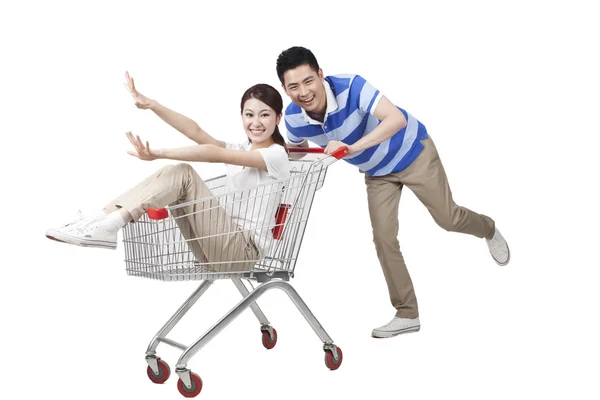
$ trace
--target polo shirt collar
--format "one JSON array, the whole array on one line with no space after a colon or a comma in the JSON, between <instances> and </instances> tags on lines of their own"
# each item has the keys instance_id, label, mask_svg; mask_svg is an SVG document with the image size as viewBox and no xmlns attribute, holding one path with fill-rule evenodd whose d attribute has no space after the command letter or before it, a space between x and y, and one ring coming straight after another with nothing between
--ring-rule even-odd
<instances>
[{"instance_id":1,"label":"polo shirt collar","mask_svg":"<svg viewBox=\"0 0 600 400\"><path fill-rule=\"evenodd\" d=\"M322 81L326 92L327 106L325 116L326 120L328 115L338 109L338 104L335 96L327 80ZM301 108L301 112L306 122L310 124L315 124L322 125L322 123L313 119L307 114L305 110Z\"/></svg>"}]
</instances>

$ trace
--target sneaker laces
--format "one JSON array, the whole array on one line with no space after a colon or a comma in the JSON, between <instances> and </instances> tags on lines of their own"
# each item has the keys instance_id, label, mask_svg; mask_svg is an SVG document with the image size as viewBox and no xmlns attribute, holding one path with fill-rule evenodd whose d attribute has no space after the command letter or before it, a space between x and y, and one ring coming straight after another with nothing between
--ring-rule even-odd
<instances>
[{"instance_id":1,"label":"sneaker laces","mask_svg":"<svg viewBox=\"0 0 600 400\"><path fill-rule=\"evenodd\" d=\"M409 327L414 325L418 325L418 322L414 321L411 321L411 319L405 318L398 318L394 317L391 321L384 325L376 329L386 330L387 329L391 329L395 330L399 327Z\"/></svg>"},{"instance_id":2,"label":"sneaker laces","mask_svg":"<svg viewBox=\"0 0 600 400\"><path fill-rule=\"evenodd\" d=\"M392 328L402 323L402 320L397 318L394 318L386 324L381 327L382 328Z\"/></svg>"},{"instance_id":3,"label":"sneaker laces","mask_svg":"<svg viewBox=\"0 0 600 400\"><path fill-rule=\"evenodd\" d=\"M63 228L76 224L85 218L85 217L81 209L77 211L77 218L66 223L60 226Z\"/></svg>"},{"instance_id":4,"label":"sneaker laces","mask_svg":"<svg viewBox=\"0 0 600 400\"><path fill-rule=\"evenodd\" d=\"M85 216L81 210L79 210L79 216L78 225L74 226L74 227L78 232L83 233L89 231L93 224L98 222L98 221L104 217L100 216Z\"/></svg>"},{"instance_id":5,"label":"sneaker laces","mask_svg":"<svg viewBox=\"0 0 600 400\"><path fill-rule=\"evenodd\" d=\"M90 231L98 227L97 222L100 218L93 218L77 227L75 228L81 233L85 233Z\"/></svg>"}]
</instances>

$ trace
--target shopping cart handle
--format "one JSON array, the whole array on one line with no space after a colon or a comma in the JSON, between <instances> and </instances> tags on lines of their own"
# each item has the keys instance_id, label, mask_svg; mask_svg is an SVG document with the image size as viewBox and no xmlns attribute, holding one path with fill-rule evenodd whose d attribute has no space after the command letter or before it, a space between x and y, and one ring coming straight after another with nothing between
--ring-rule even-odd
<instances>
[{"instance_id":1,"label":"shopping cart handle","mask_svg":"<svg viewBox=\"0 0 600 400\"><path fill-rule=\"evenodd\" d=\"M347 146L343 146L334 151L331 155L335 157L337 160L341 159L347 155L349 154L349 150Z\"/></svg>"},{"instance_id":2,"label":"shopping cart handle","mask_svg":"<svg viewBox=\"0 0 600 400\"><path fill-rule=\"evenodd\" d=\"M288 150L291 153L324 153L325 149L321 148L314 147L310 148L300 147L289 147ZM343 146L338 149L331 154L333 156L338 160L349 154L348 146Z\"/></svg>"},{"instance_id":3,"label":"shopping cart handle","mask_svg":"<svg viewBox=\"0 0 600 400\"><path fill-rule=\"evenodd\" d=\"M147 213L149 218L155 220L160 220L164 219L168 217L168 210L165 208L147 208L146 211Z\"/></svg>"}]
</instances>

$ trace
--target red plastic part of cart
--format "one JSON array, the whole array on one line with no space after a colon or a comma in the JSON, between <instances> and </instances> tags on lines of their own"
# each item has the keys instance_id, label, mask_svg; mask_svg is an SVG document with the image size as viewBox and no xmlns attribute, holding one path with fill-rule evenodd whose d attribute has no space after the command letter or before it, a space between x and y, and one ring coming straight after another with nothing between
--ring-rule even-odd
<instances>
[{"instance_id":1,"label":"red plastic part of cart","mask_svg":"<svg viewBox=\"0 0 600 400\"><path fill-rule=\"evenodd\" d=\"M285 220L286 222L288 212L291 207L291 204L280 204L276 212L275 219L276 217L276 226L272 229L274 239L278 240L281 238L283 231Z\"/></svg>"},{"instance_id":2,"label":"red plastic part of cart","mask_svg":"<svg viewBox=\"0 0 600 400\"><path fill-rule=\"evenodd\" d=\"M324 149L316 147L309 148L297 147L290 147L288 149L290 153L324 153ZM345 146L338 149L331 154L333 156L338 160L344 158L348 153L348 147Z\"/></svg>"},{"instance_id":3,"label":"red plastic part of cart","mask_svg":"<svg viewBox=\"0 0 600 400\"><path fill-rule=\"evenodd\" d=\"M169 214L166 208L156 208L158 209L152 208L147 208L146 211L148 215L149 218L155 220L161 220L167 218Z\"/></svg>"}]
</instances>

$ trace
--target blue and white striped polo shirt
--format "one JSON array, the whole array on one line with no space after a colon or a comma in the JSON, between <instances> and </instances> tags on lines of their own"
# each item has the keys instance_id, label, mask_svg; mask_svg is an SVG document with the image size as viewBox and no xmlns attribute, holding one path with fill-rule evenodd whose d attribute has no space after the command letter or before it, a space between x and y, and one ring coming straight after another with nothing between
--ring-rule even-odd
<instances>
[{"instance_id":1,"label":"blue and white striped polo shirt","mask_svg":"<svg viewBox=\"0 0 600 400\"><path fill-rule=\"evenodd\" d=\"M336 140L351 145L372 131L381 121L372 115L382 94L359 75L336 75L326 77L324 84L327 95L327 108L324 122L320 123L310 118L302 108L292 102L286 109L285 120L289 141L293 143L301 143L306 139L324 148L330 140ZM368 174L374 176L381 176L402 171L416 159L423 147L419 141L428 137L425 126L405 111L398 107L407 120L407 125L390 138L377 145L343 159Z\"/></svg>"}]
</instances>

